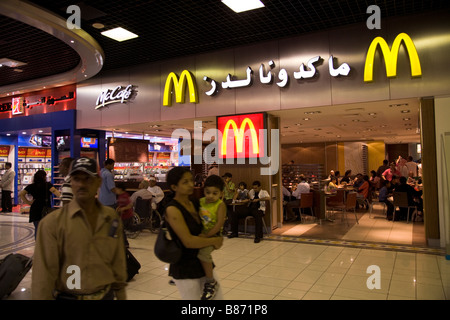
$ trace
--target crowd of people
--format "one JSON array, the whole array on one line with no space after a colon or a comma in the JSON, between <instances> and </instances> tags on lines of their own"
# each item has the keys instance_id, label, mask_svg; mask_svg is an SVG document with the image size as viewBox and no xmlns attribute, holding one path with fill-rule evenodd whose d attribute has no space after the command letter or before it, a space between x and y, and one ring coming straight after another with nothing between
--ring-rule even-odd
<instances>
[{"instance_id":1,"label":"crowd of people","mask_svg":"<svg viewBox=\"0 0 450 320\"><path fill-rule=\"evenodd\" d=\"M36 172L33 183L18 194L24 203L30 204L30 222L35 223L36 239L32 280L32 294L34 299L97 300L126 299L127 266L126 261L127 240L124 230L132 225L130 219L136 199L152 199L152 209L160 209L173 236L179 239L182 245L182 257L179 262L170 264L169 273L178 289L182 299L198 299L207 300L223 298L223 294L214 270L214 264L211 253L222 246L227 224L229 229L228 238L238 237L239 220L251 216L255 219L255 244L263 239L263 220L270 196L258 180L253 181L250 189L244 180L235 185L230 172L221 176L211 173L203 183L203 196L199 199L193 198L195 182L191 171L185 167L174 167L167 173L167 182L172 196L166 197L154 178L142 181L137 191L130 195L123 184L114 182L114 160L108 158L100 172L95 160L89 158L67 159L60 164L60 173L65 177L61 192L46 180L45 173ZM363 199L367 199L375 191L379 191L379 199L388 205L388 217L392 215L393 207L388 198L393 190L407 192L409 201L413 202L420 208L418 203L420 195L408 182L406 175L419 174L416 167L400 159L394 164L383 163L377 171L373 170L370 177L358 174L353 178L349 169L341 179L338 172L331 171L327 188L332 189L345 185L351 185ZM310 187L304 176L300 176L300 182L293 191L283 190L283 195L290 200L286 203L288 219L294 219L293 208L298 207L302 194L310 192ZM50 205L50 194L62 197L64 205L54 213L42 217L42 207ZM69 269L74 266L83 271L79 281L71 282Z\"/></svg>"},{"instance_id":2,"label":"crowd of people","mask_svg":"<svg viewBox=\"0 0 450 320\"><path fill-rule=\"evenodd\" d=\"M115 162L108 158L99 172L96 160L88 158L65 158L60 165L60 173L65 178L60 192L50 183L46 181L46 176L37 172L33 183L19 194L22 201L31 205L29 221L35 223L36 241L32 281L32 299L60 299L64 300L93 299L126 299L125 289L127 278L126 251L128 245L125 229L146 227L131 222L136 199L152 199L152 208L161 210L174 236L181 241L183 253L180 262L170 265L169 272L183 299L198 299L207 300L224 298L215 274L211 252L221 247L223 241L225 221L230 225L230 238L238 236L238 224L240 219L250 215L255 218L255 244L263 238L262 221L266 208L265 200L270 200L269 193L263 190L259 181L254 181L249 191L245 182L240 182L236 188L230 173L226 173L221 177L215 174L209 175L203 183L203 197L196 199L192 197L194 189L194 179L190 169L183 167L176 167L170 170L167 176L167 182L172 195L166 197L154 178L141 181L138 189L130 195L124 184L114 180L113 170ZM50 193L63 199L63 207L44 217L41 212L43 206L51 206ZM82 288L77 287L77 282L70 284L68 268L76 266L85 271L81 275ZM233 204L239 202L245 210L233 211Z\"/></svg>"},{"instance_id":3,"label":"crowd of people","mask_svg":"<svg viewBox=\"0 0 450 320\"><path fill-rule=\"evenodd\" d=\"M333 192L342 187L349 186L357 192L357 203L356 208L362 207L367 210L370 204L374 198L387 205L387 219L392 221L394 214L394 205L392 200L393 192L406 192L408 199L408 205L417 208L419 220L423 214L423 205L421 185L421 163L413 161L413 159L410 155L407 160L399 156L394 163L384 160L377 170L370 170L370 176L358 173L352 179L352 170L347 170L342 178L339 172L331 170L325 190L327 192ZM407 208L401 207L398 214L394 215L396 220L406 220L407 216Z\"/></svg>"}]
</instances>

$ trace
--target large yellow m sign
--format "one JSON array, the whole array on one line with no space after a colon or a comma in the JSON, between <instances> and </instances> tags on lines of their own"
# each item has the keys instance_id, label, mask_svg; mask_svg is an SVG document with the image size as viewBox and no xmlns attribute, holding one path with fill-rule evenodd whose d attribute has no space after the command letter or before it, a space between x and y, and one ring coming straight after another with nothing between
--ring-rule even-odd
<instances>
[{"instance_id":1,"label":"large yellow m sign","mask_svg":"<svg viewBox=\"0 0 450 320\"><path fill-rule=\"evenodd\" d=\"M387 77L395 77L397 74L397 61L400 47L402 40L404 43L409 57L411 70L411 76L416 77L422 75L421 67L417 51L411 38L405 33L399 33L394 41L391 50L385 40L381 37L376 37L372 42L367 52L364 73L364 81L369 82L373 81L373 77L374 59L376 50L379 44L385 61Z\"/></svg>"},{"instance_id":2,"label":"large yellow m sign","mask_svg":"<svg viewBox=\"0 0 450 320\"><path fill-rule=\"evenodd\" d=\"M239 129L236 123L233 119L228 120L224 127L222 141L222 155L227 155L227 147L228 133L231 127L233 131L236 144L236 152L239 153L244 152L243 147L245 140L244 138L246 125L248 125L250 132L252 143L252 150L255 155L259 154L259 149L258 138L256 130L252 120L247 117L242 122Z\"/></svg>"},{"instance_id":3,"label":"large yellow m sign","mask_svg":"<svg viewBox=\"0 0 450 320\"><path fill-rule=\"evenodd\" d=\"M187 70L184 70L181 74L179 80L175 73L171 72L168 76L166 80L163 98L163 106L171 106L172 102L172 90L174 89L177 104L178 103L184 103L185 99L186 81L188 86L189 91L190 103L198 103L198 96L195 79L191 73Z\"/></svg>"}]
</instances>

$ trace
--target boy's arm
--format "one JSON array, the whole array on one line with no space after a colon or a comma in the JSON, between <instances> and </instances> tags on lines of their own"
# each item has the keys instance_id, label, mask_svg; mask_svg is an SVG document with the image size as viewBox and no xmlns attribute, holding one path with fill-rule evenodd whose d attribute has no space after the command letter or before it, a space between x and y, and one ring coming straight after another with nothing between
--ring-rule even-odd
<instances>
[{"instance_id":1,"label":"boy's arm","mask_svg":"<svg viewBox=\"0 0 450 320\"><path fill-rule=\"evenodd\" d=\"M220 231L224 224L227 210L224 202L222 202L219 206L217 213L217 221L214 227L204 236L209 237L215 236L219 231Z\"/></svg>"}]
</instances>

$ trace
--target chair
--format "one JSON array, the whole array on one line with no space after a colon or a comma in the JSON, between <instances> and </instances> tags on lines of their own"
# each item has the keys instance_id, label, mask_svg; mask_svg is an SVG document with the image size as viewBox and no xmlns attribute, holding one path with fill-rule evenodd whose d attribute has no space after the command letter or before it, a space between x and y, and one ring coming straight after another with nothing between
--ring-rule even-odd
<instances>
[{"instance_id":1,"label":"chair","mask_svg":"<svg viewBox=\"0 0 450 320\"><path fill-rule=\"evenodd\" d=\"M247 234L247 222L252 219L254 219L254 217L252 216L248 216L245 218L244 225L244 233ZM263 226L266 232L266 234L270 234L269 233L268 229L265 223L264 217L262 217L262 220Z\"/></svg>"},{"instance_id":2,"label":"chair","mask_svg":"<svg viewBox=\"0 0 450 320\"><path fill-rule=\"evenodd\" d=\"M336 210L342 211L346 220L347 224L348 227L349 225L346 213L350 210L354 210L353 211L355 215L356 222L359 224L358 218L356 212L356 203L357 193L355 192L351 192L346 196L346 200L345 203L338 205L333 205L331 209Z\"/></svg>"},{"instance_id":3,"label":"chair","mask_svg":"<svg viewBox=\"0 0 450 320\"><path fill-rule=\"evenodd\" d=\"M137 197L134 210L138 215L142 221L146 218L149 218L151 213L152 208L151 207L151 199L142 199L141 197Z\"/></svg>"},{"instance_id":4,"label":"chair","mask_svg":"<svg viewBox=\"0 0 450 320\"><path fill-rule=\"evenodd\" d=\"M337 189L336 193L337 194L333 196L326 199L326 211L327 211L329 207L330 209L336 206L339 206L344 204L345 199L345 195L346 191L343 189Z\"/></svg>"},{"instance_id":5,"label":"chair","mask_svg":"<svg viewBox=\"0 0 450 320\"><path fill-rule=\"evenodd\" d=\"M383 202L378 201L379 195L376 191L373 191L372 194L372 200L369 206L369 218L372 218L371 213L372 215L373 209L373 205L376 204L381 204L383 207L383 214L387 214L387 205Z\"/></svg>"},{"instance_id":6,"label":"chair","mask_svg":"<svg viewBox=\"0 0 450 320\"><path fill-rule=\"evenodd\" d=\"M313 193L302 193L301 196L299 209L299 213L301 222L302 224L304 221L302 215L302 209L306 208L310 208L311 210L312 215L315 219L313 209Z\"/></svg>"},{"instance_id":7,"label":"chair","mask_svg":"<svg viewBox=\"0 0 450 320\"><path fill-rule=\"evenodd\" d=\"M400 208L406 208L408 209L407 214L407 223L409 223L409 217L410 209L412 208L416 210L417 210L417 206L413 206L409 205L408 199L407 192L395 192L394 190L393 196L393 200L394 210L393 217L392 221L394 222L395 218L395 212L397 207ZM412 212L415 213L415 211Z\"/></svg>"},{"instance_id":8,"label":"chair","mask_svg":"<svg viewBox=\"0 0 450 320\"><path fill-rule=\"evenodd\" d=\"M327 206L329 206L340 205L344 203L345 194L345 190L343 189L337 189L336 193L337 194L333 196L328 198L327 201Z\"/></svg>"}]
</instances>

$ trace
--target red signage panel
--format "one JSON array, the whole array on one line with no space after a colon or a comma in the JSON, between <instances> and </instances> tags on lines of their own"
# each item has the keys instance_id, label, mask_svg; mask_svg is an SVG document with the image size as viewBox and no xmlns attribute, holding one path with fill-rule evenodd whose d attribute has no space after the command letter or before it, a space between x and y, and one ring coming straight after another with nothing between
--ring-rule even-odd
<instances>
[{"instance_id":1,"label":"red signage panel","mask_svg":"<svg viewBox=\"0 0 450 320\"><path fill-rule=\"evenodd\" d=\"M223 159L230 158L258 158L264 156L264 144L260 142L260 136L266 128L266 121L265 113L254 113L250 114L217 117L217 130L221 133L222 137L219 136L218 142L219 154L219 158Z\"/></svg>"}]
</instances>

